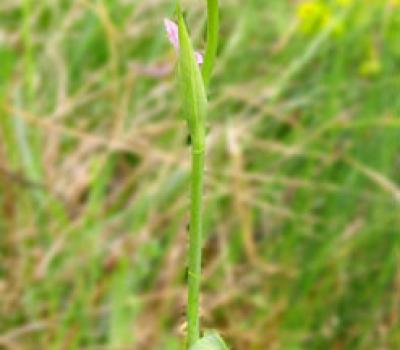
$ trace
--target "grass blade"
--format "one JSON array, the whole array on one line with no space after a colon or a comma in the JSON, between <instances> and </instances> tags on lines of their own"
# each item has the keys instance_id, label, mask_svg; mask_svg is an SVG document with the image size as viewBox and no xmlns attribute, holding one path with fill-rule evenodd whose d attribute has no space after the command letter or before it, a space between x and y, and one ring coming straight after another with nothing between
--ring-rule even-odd
<instances>
[{"instance_id":1,"label":"grass blade","mask_svg":"<svg viewBox=\"0 0 400 350\"><path fill-rule=\"evenodd\" d=\"M202 68L202 72L204 83L207 89L210 82L213 69L217 53L218 48L219 26L219 15L218 0L207 0L207 10L208 14L207 31L207 42L206 51Z\"/></svg>"}]
</instances>

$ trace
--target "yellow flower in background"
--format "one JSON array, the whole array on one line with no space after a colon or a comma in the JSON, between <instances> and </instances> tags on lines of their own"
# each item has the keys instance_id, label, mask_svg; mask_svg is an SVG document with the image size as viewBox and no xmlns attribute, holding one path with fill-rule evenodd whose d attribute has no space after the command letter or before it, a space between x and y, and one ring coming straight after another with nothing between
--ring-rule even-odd
<instances>
[{"instance_id":1,"label":"yellow flower in background","mask_svg":"<svg viewBox=\"0 0 400 350\"><path fill-rule=\"evenodd\" d=\"M337 12L339 12L341 8L348 7L354 4L356 0L336 0L332 3L322 0L305 0L298 6L297 13L297 18L298 16L300 30L304 33L309 34L313 34L319 32L325 28L330 24ZM347 25L341 20L337 20L332 32L332 35L336 37L340 37L346 33Z\"/></svg>"},{"instance_id":2,"label":"yellow flower in background","mask_svg":"<svg viewBox=\"0 0 400 350\"><path fill-rule=\"evenodd\" d=\"M375 48L373 44L371 44L368 50L367 56L366 58L361 64L359 68L359 74L364 77L369 78L376 76L382 71L382 66L379 55L376 48Z\"/></svg>"},{"instance_id":3,"label":"yellow flower in background","mask_svg":"<svg viewBox=\"0 0 400 350\"><path fill-rule=\"evenodd\" d=\"M314 0L305 1L298 6L297 16L300 22L300 27L303 32L309 34L320 31L323 28L328 24L331 18L331 13L329 9L325 4L320 1Z\"/></svg>"},{"instance_id":4,"label":"yellow flower in background","mask_svg":"<svg viewBox=\"0 0 400 350\"><path fill-rule=\"evenodd\" d=\"M400 6L400 0L389 0L390 5L394 7Z\"/></svg>"},{"instance_id":5,"label":"yellow flower in background","mask_svg":"<svg viewBox=\"0 0 400 350\"><path fill-rule=\"evenodd\" d=\"M337 23L333 29L333 35L338 38L343 36L346 32L346 25L341 21Z\"/></svg>"},{"instance_id":6,"label":"yellow flower in background","mask_svg":"<svg viewBox=\"0 0 400 350\"><path fill-rule=\"evenodd\" d=\"M382 68L380 61L376 59L371 59L365 61L361 64L359 72L361 76L368 78L370 78L376 76L381 72Z\"/></svg>"},{"instance_id":7,"label":"yellow flower in background","mask_svg":"<svg viewBox=\"0 0 400 350\"><path fill-rule=\"evenodd\" d=\"M354 0L336 0L336 2L338 5L343 7L352 5L354 2Z\"/></svg>"}]
</instances>

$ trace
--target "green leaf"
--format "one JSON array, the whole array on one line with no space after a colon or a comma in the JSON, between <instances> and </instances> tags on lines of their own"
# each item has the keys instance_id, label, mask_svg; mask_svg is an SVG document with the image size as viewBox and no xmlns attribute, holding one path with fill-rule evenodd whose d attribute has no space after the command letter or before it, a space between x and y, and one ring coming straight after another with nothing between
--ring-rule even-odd
<instances>
[{"instance_id":1,"label":"green leaf","mask_svg":"<svg viewBox=\"0 0 400 350\"><path fill-rule=\"evenodd\" d=\"M182 107L182 111L189 127L192 139L192 145L196 151L203 151L204 147L205 121L207 106L207 100L204 83L199 66L196 60L195 55L180 7L178 5L178 16L179 38L180 43L178 71L179 75L179 85L181 93Z\"/></svg>"},{"instance_id":2,"label":"green leaf","mask_svg":"<svg viewBox=\"0 0 400 350\"><path fill-rule=\"evenodd\" d=\"M207 26L207 42L206 51L204 59L204 63L202 67L202 73L206 88L209 85L218 49L219 27L219 15L218 0L207 0L207 15L208 19Z\"/></svg>"},{"instance_id":3,"label":"green leaf","mask_svg":"<svg viewBox=\"0 0 400 350\"><path fill-rule=\"evenodd\" d=\"M195 343L189 350L227 350L229 349L222 338L221 337L216 331L207 331L204 336Z\"/></svg>"}]
</instances>

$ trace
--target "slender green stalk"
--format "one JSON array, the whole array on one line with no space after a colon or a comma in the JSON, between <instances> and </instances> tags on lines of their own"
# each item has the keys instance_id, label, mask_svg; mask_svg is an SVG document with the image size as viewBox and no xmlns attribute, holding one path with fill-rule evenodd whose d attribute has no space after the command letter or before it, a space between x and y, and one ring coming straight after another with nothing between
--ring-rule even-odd
<instances>
[{"instance_id":1,"label":"slender green stalk","mask_svg":"<svg viewBox=\"0 0 400 350\"><path fill-rule=\"evenodd\" d=\"M217 51L218 39L218 0L208 0L208 29L206 54L201 72L198 64L182 14L179 3L177 7L178 19L179 43L180 48L179 53L180 57L178 70L183 112L184 116L187 121L192 141L191 202L191 210L188 261L188 297L187 316L188 330L187 345L190 350L202 346L200 342L210 342L211 338L217 345L221 343L216 336L209 336L205 339L200 340L200 324L199 305L201 281L201 269L203 230L203 184L205 149L205 122L207 110L207 102L206 89L209 83ZM207 346L203 349L212 349Z\"/></svg>"},{"instance_id":2,"label":"slender green stalk","mask_svg":"<svg viewBox=\"0 0 400 350\"><path fill-rule=\"evenodd\" d=\"M25 86L27 90L27 99L28 103L32 103L34 96L34 60L32 43L31 26L31 14L32 0L24 0L23 5L23 12L22 35L24 44L24 48L25 54L24 53L25 82Z\"/></svg>"},{"instance_id":3,"label":"slender green stalk","mask_svg":"<svg viewBox=\"0 0 400 350\"><path fill-rule=\"evenodd\" d=\"M219 27L219 11L218 0L207 0L207 38L206 51L204 59L204 63L202 67L202 73L206 89L209 85L218 49Z\"/></svg>"},{"instance_id":4,"label":"slender green stalk","mask_svg":"<svg viewBox=\"0 0 400 350\"><path fill-rule=\"evenodd\" d=\"M191 222L190 227L189 250L188 285L188 308L187 312L188 326L188 345L189 347L196 343L200 336L200 327L199 302L201 283L202 232L202 208L203 186L204 158L204 123L202 120L192 133L193 142L192 153L191 197ZM202 75L205 89L209 86L218 46L219 21L218 0L207 0L207 42L206 51L202 68Z\"/></svg>"},{"instance_id":5,"label":"slender green stalk","mask_svg":"<svg viewBox=\"0 0 400 350\"><path fill-rule=\"evenodd\" d=\"M204 150L205 149L195 149L193 146L192 153L191 195L191 218L189 244L189 256L188 279L188 308L187 312L188 326L188 345L189 347L196 343L199 338L200 332L199 302L201 281L201 268L202 234L202 207L203 185Z\"/></svg>"}]
</instances>

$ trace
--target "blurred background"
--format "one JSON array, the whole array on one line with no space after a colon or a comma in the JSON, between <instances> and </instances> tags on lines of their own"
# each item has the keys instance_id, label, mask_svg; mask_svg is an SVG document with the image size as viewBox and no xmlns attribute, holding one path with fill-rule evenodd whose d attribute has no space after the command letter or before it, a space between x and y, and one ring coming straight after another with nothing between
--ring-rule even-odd
<instances>
[{"instance_id":1,"label":"blurred background","mask_svg":"<svg viewBox=\"0 0 400 350\"><path fill-rule=\"evenodd\" d=\"M204 264L202 319L204 328L217 328L235 350L395 350L400 348L400 98L400 0L221 0L221 46L210 95L207 144ZM174 71L177 56L164 34L163 17L173 17L175 2L171 0L0 0L0 349L35 349L179 350L185 333L186 265L190 157L187 129L180 116ZM205 1L184 1L192 37L198 50L204 50Z\"/></svg>"}]
</instances>

